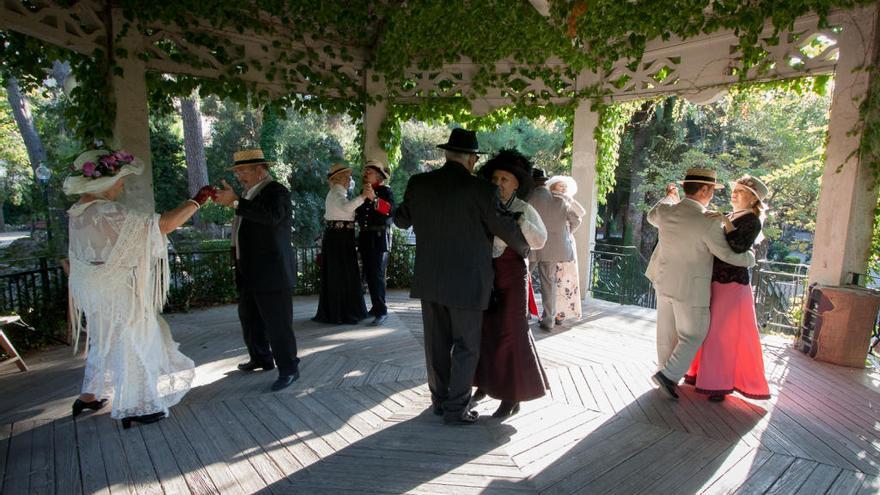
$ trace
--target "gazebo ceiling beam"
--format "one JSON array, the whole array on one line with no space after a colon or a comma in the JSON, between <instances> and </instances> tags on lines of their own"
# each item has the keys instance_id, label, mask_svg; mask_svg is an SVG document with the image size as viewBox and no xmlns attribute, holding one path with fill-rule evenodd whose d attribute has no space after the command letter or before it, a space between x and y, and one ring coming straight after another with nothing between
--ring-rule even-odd
<instances>
[{"instance_id":1,"label":"gazebo ceiling beam","mask_svg":"<svg viewBox=\"0 0 880 495\"><path fill-rule=\"evenodd\" d=\"M779 34L779 44L761 43L767 53L763 63L750 69L745 79L739 73L738 36L729 30L687 39L651 40L640 62L618 61L609 72L583 71L575 76L563 61L554 58L539 66L527 65L504 59L493 64L477 64L464 57L460 62L425 70L419 69L415 62L400 81L389 80L384 90L391 101L412 102L438 97L461 97L491 105L529 98L549 103L566 102L573 98L603 94L614 100L647 98L665 94L693 95L746 80L759 81L831 73L837 65L836 26L855 25L849 17L862 10L831 12L827 18L830 28L817 29L818 15L807 15L796 20L792 31ZM213 26L194 17L183 24L152 22L142 26L147 70L212 79L238 79L272 95L284 96L296 93L320 96L358 98L364 91L365 62L371 56L367 49L294 33L290 23L261 11L256 14L267 29L260 32ZM12 29L88 55L105 46L104 3L97 0L83 0L65 9L48 0L33 0L26 5L19 0L0 0L0 29ZM819 35L829 44L820 52L807 56L802 49ZM768 21L763 38L770 39L774 30Z\"/></svg>"},{"instance_id":2,"label":"gazebo ceiling beam","mask_svg":"<svg viewBox=\"0 0 880 495\"><path fill-rule=\"evenodd\" d=\"M82 0L67 8L63 8L48 0L31 0L26 7L22 2L10 0L0 0L0 29L15 31L73 51L90 57L97 49L106 49L106 27L100 13L105 9L103 2L92 0Z\"/></svg>"},{"instance_id":3,"label":"gazebo ceiling beam","mask_svg":"<svg viewBox=\"0 0 880 495\"><path fill-rule=\"evenodd\" d=\"M363 79L363 50L321 41L308 36L298 39L287 37L273 38L263 34L246 31L242 32L214 28L195 22L184 30L175 24L148 24L145 30L145 46L149 54L146 66L151 70L218 79L236 77L250 83L254 83L276 95L279 87L288 87L287 94L295 93L314 94L333 97L356 97L357 93L351 89ZM201 44L189 42L196 36L207 36L224 41L221 53Z\"/></svg>"},{"instance_id":4,"label":"gazebo ceiling beam","mask_svg":"<svg viewBox=\"0 0 880 495\"><path fill-rule=\"evenodd\" d=\"M710 88L723 88L743 82L739 70L741 64L736 49L738 40L733 32L728 31L689 40L672 39L664 43L655 41L648 44L642 60L637 64L619 60L612 70L602 75L603 87L609 91L612 100L622 101L649 98L666 94L694 95ZM762 44L767 56L760 65L750 68L745 81L758 82L834 73L840 49L837 43L841 29L856 27L850 11L837 11L828 16L829 27L817 30L818 16L806 16L797 20L793 29L779 34L779 44ZM809 44L820 35L825 46L819 52L810 52ZM581 77L594 78L595 74L586 70ZM765 39L770 37L773 31L769 27L765 32Z\"/></svg>"}]
</instances>

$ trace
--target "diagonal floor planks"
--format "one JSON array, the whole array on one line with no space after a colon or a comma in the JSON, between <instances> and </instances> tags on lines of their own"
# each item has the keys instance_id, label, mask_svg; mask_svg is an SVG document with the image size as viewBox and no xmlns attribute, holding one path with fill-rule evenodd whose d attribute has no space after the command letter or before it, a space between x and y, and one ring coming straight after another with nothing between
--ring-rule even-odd
<instances>
[{"instance_id":1,"label":"diagonal floor planks","mask_svg":"<svg viewBox=\"0 0 880 495\"><path fill-rule=\"evenodd\" d=\"M584 319L551 333L535 332L539 352L552 384L548 396L523 405L521 413L504 421L489 419L470 427L446 427L432 414L423 361L419 304L396 292L392 297L392 316L384 327L318 325L308 320L315 309L315 298L295 298L296 327L302 365L302 379L282 393L267 392L274 373L245 374L232 370L244 356L234 306L169 316L176 339L198 365L197 385L166 421L125 431L105 413L69 419L69 405L78 390L82 363L62 347L30 357L31 373L0 373L0 492L5 493L321 493L727 493L880 493L880 392L873 374L810 361L778 340L765 342L765 359L773 393L772 400L753 402L734 397L715 405L685 386L678 404L657 397L649 380L654 366L654 311L596 302L586 305ZM478 405L481 414L490 415L498 403L490 399Z\"/></svg>"}]
</instances>

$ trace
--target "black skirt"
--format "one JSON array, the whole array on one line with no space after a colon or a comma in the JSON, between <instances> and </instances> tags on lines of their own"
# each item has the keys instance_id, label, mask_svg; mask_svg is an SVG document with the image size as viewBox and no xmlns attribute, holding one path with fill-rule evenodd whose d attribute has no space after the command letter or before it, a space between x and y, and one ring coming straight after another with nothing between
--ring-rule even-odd
<instances>
[{"instance_id":1,"label":"black skirt","mask_svg":"<svg viewBox=\"0 0 880 495\"><path fill-rule=\"evenodd\" d=\"M338 324L342 323L355 324L367 317L367 311L363 295L363 289L358 266L353 222L329 222L323 235L320 292L318 310L313 320L318 322Z\"/></svg>"}]
</instances>

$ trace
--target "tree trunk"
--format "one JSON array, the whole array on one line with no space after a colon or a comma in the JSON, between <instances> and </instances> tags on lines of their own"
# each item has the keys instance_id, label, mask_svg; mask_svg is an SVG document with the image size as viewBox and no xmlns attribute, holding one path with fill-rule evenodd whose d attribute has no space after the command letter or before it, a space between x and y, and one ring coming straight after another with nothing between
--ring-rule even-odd
<instances>
[{"instance_id":1,"label":"tree trunk","mask_svg":"<svg viewBox=\"0 0 880 495\"><path fill-rule=\"evenodd\" d=\"M36 131L26 98L22 94L16 78L10 76L7 80L7 98L11 106L13 115L18 127L27 151L32 170L36 171L41 163L46 161L46 153L39 135Z\"/></svg>"},{"instance_id":2,"label":"tree trunk","mask_svg":"<svg viewBox=\"0 0 880 495\"><path fill-rule=\"evenodd\" d=\"M180 100L180 110L183 124L184 144L185 155L187 167L188 187L190 195L195 195L200 188L208 183L208 175L202 128L201 117L197 95ZM194 224L200 227L203 225L201 219L198 214L193 218Z\"/></svg>"},{"instance_id":3,"label":"tree trunk","mask_svg":"<svg viewBox=\"0 0 880 495\"><path fill-rule=\"evenodd\" d=\"M625 218L624 244L634 246L640 250L642 242L642 227L644 216L644 211L640 206L645 194L639 189L644 180L642 175L643 167L643 159L651 132L648 120L651 114L651 102L646 102L633 116L630 123L634 130L632 159L630 169L630 185Z\"/></svg>"},{"instance_id":4,"label":"tree trunk","mask_svg":"<svg viewBox=\"0 0 880 495\"><path fill-rule=\"evenodd\" d=\"M3 209L5 204L5 200L0 200L0 232L6 232L5 217Z\"/></svg>"}]
</instances>

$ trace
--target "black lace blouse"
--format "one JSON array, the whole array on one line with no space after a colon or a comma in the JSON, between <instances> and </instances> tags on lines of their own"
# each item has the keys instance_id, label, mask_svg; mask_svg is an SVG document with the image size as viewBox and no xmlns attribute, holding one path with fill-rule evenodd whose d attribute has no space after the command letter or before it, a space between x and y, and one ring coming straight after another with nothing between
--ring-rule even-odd
<instances>
[{"instance_id":1,"label":"black lace blouse","mask_svg":"<svg viewBox=\"0 0 880 495\"><path fill-rule=\"evenodd\" d=\"M753 245L762 228L760 219L753 213L747 213L731 221L736 229L726 234L726 239L732 250L737 253L741 253L750 249ZM721 260L714 257L712 281L723 283L737 283L746 285L750 283L749 269L731 265Z\"/></svg>"}]
</instances>

